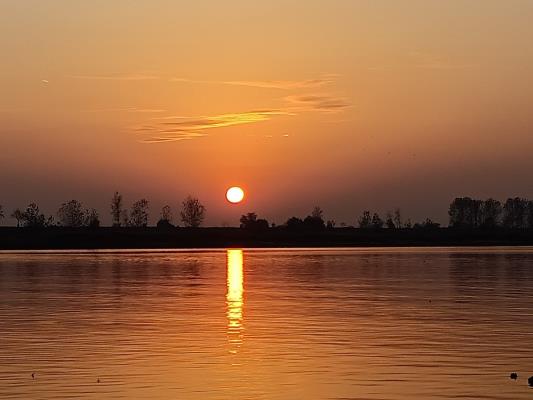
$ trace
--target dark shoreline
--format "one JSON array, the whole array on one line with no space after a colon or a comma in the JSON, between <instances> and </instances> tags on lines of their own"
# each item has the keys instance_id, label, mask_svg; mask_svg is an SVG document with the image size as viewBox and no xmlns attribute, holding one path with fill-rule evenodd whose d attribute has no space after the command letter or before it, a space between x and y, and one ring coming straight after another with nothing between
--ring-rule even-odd
<instances>
[{"instance_id":1,"label":"dark shoreline","mask_svg":"<svg viewBox=\"0 0 533 400\"><path fill-rule=\"evenodd\" d=\"M68 228L54 227L38 229L26 228L0 227L0 250L44 250L77 249L135 249L194 248L260 247L334 247L413 246L522 246L533 245L533 230L518 229L466 230L450 228L428 229L382 229L378 230L351 228L339 228L316 231L293 231L281 228L273 228L260 231L251 231L239 228L190 228L159 229L154 227L142 228L120 228L104 227L95 229L85 228Z\"/></svg>"}]
</instances>

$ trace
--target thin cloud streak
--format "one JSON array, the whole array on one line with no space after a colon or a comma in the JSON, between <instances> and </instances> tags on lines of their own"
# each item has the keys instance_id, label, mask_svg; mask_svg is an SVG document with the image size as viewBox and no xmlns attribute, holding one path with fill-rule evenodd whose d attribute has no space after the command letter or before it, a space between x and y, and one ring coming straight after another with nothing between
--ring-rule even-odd
<instances>
[{"instance_id":1,"label":"thin cloud streak","mask_svg":"<svg viewBox=\"0 0 533 400\"><path fill-rule=\"evenodd\" d=\"M116 73L118 74L100 75L77 75L71 76L76 79L89 80L109 80L130 81L153 80L160 79L160 77L155 75L136 73L130 73L132 74L124 73Z\"/></svg>"},{"instance_id":2,"label":"thin cloud streak","mask_svg":"<svg viewBox=\"0 0 533 400\"><path fill-rule=\"evenodd\" d=\"M267 121L278 116L289 116L294 114L284 110L268 109L270 110L257 110L248 112L223 114L212 116L188 117L180 116L160 118L158 123L154 124L141 126L136 128L137 133L144 137L139 140L144 143L158 143L191 139L206 136L206 130Z\"/></svg>"},{"instance_id":3,"label":"thin cloud streak","mask_svg":"<svg viewBox=\"0 0 533 400\"><path fill-rule=\"evenodd\" d=\"M84 110L82 111L88 113L113 112L117 112L138 113L160 113L165 112L168 110L160 109L139 108L133 107L128 107L126 108L114 108L94 109Z\"/></svg>"},{"instance_id":4,"label":"thin cloud streak","mask_svg":"<svg viewBox=\"0 0 533 400\"><path fill-rule=\"evenodd\" d=\"M296 105L296 110L307 111L312 111L333 112L340 111L351 106L344 98L320 94L306 94L304 95L294 95L285 97L285 100L290 103Z\"/></svg>"},{"instance_id":5,"label":"thin cloud streak","mask_svg":"<svg viewBox=\"0 0 533 400\"><path fill-rule=\"evenodd\" d=\"M171 82L195 83L206 84L213 84L237 86L243 86L256 88L277 89L283 90L300 89L318 87L333 83L337 75L327 75L321 78L297 81L283 80L254 80L246 81L248 80L230 81L219 81L197 80L182 78L172 78Z\"/></svg>"},{"instance_id":6,"label":"thin cloud streak","mask_svg":"<svg viewBox=\"0 0 533 400\"><path fill-rule=\"evenodd\" d=\"M227 85L244 86L259 88L264 88L281 89L286 90L308 88L317 87L332 83L334 79L330 77L322 78L309 80L299 81L225 81L220 83Z\"/></svg>"}]
</instances>

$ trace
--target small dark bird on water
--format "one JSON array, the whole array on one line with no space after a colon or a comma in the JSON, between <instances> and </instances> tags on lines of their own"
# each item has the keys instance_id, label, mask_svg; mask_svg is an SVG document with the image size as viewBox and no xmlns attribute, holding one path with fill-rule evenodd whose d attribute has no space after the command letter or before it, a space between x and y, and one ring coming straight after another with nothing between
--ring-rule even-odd
<instances>
[{"instance_id":1,"label":"small dark bird on water","mask_svg":"<svg viewBox=\"0 0 533 400\"><path fill-rule=\"evenodd\" d=\"M100 383L100 379L98 377L97 382L98 383Z\"/></svg>"},{"instance_id":2,"label":"small dark bird on water","mask_svg":"<svg viewBox=\"0 0 533 400\"><path fill-rule=\"evenodd\" d=\"M32 373L31 375L33 380L34 378L35 380L35 373Z\"/></svg>"},{"instance_id":3,"label":"small dark bird on water","mask_svg":"<svg viewBox=\"0 0 533 400\"><path fill-rule=\"evenodd\" d=\"M529 386L533 387L533 376L532 376L528 378L528 382Z\"/></svg>"},{"instance_id":4,"label":"small dark bird on water","mask_svg":"<svg viewBox=\"0 0 533 400\"><path fill-rule=\"evenodd\" d=\"M515 380L517 380L518 376L518 374L514 372L510 374L510 379Z\"/></svg>"}]
</instances>

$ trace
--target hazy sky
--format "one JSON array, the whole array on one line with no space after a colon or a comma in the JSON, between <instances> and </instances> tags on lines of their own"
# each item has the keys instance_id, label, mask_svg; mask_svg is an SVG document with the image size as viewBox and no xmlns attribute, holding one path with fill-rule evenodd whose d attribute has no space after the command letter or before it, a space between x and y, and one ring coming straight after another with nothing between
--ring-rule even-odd
<instances>
[{"instance_id":1,"label":"hazy sky","mask_svg":"<svg viewBox=\"0 0 533 400\"><path fill-rule=\"evenodd\" d=\"M0 202L8 211L36 200L47 213L54 213L62 202L75 198L101 211L104 222L109 223L109 201L115 189L123 193L128 204L141 197L149 198L153 215L167 202L175 208L188 193L198 196L208 208L208 224L237 223L239 215L250 210L279 224L292 215L306 215L316 203L325 209L326 217L353 224L363 209L382 212L399 206L413 221L428 216L445 223L448 202L458 195L503 198L516 195L533 197L531 174L533 163L533 1L524 0L302 1L144 1L0 0ZM241 184L249 194L244 205L231 206L223 200L226 187Z\"/></svg>"}]
</instances>

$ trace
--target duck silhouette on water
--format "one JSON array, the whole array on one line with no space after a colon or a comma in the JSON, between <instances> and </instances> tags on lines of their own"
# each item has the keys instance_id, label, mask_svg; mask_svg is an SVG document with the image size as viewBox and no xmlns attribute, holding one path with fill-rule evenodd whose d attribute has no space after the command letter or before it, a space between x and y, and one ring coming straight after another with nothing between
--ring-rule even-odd
<instances>
[{"instance_id":1,"label":"duck silhouette on water","mask_svg":"<svg viewBox=\"0 0 533 400\"><path fill-rule=\"evenodd\" d=\"M510 374L510 379L515 380L517 380L518 376L519 375L515 372L514 372Z\"/></svg>"},{"instance_id":2,"label":"duck silhouette on water","mask_svg":"<svg viewBox=\"0 0 533 400\"><path fill-rule=\"evenodd\" d=\"M533 376L530 376L528 379L528 385L531 387L533 387Z\"/></svg>"}]
</instances>

